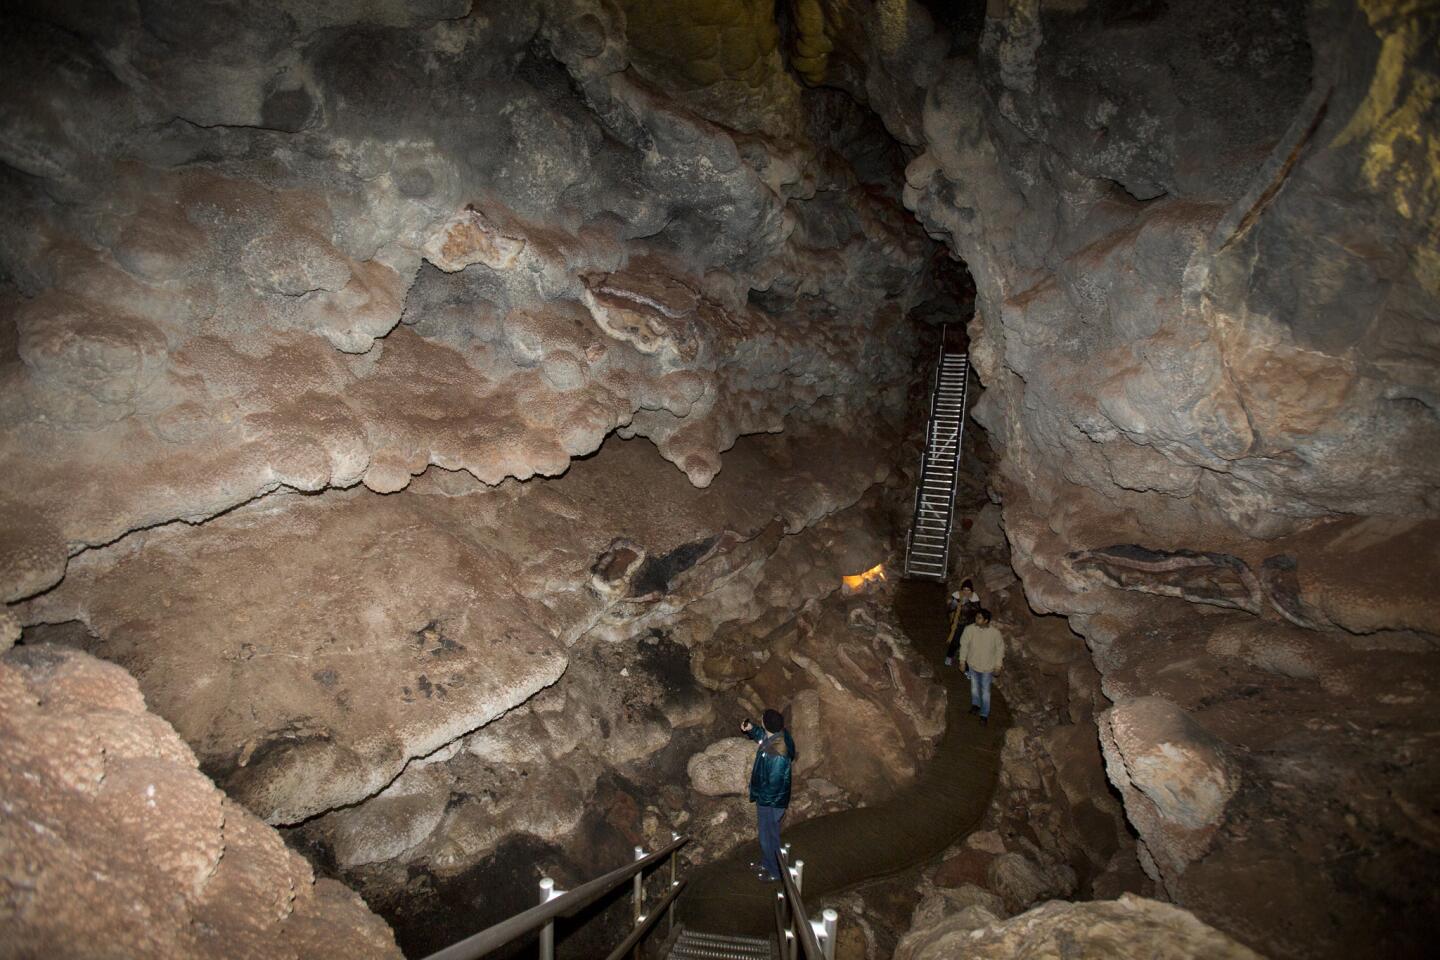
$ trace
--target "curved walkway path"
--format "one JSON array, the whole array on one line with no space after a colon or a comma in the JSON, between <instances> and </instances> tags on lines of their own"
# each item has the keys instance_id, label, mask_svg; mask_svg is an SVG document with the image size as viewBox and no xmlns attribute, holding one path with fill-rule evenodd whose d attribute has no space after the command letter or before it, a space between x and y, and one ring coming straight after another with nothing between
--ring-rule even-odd
<instances>
[{"instance_id":1,"label":"curved walkway path","mask_svg":"<svg viewBox=\"0 0 1440 960\"><path fill-rule=\"evenodd\" d=\"M819 816L784 829L781 841L791 844L791 857L805 861L803 896L812 913L821 898L867 880L889 875L928 861L978 825L988 808L998 775L1001 746L1010 715L999 695L995 695L988 727L969 715L969 685L958 671L942 669L946 616L943 585L902 580L894 591L894 610L902 627L919 650L929 658L948 686L947 725L934 756L915 781L882 804ZM688 888L678 902L679 918L691 929L720 933L764 935L773 932L775 886L760 882L746 864L759 856L758 844L754 841L739 846L723 859L691 872Z\"/></svg>"}]
</instances>

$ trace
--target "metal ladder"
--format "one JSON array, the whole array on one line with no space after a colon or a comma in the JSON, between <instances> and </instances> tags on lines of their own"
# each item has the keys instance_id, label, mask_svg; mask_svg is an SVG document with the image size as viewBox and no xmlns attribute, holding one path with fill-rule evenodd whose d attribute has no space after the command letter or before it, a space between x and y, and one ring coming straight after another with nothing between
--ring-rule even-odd
<instances>
[{"instance_id":1,"label":"metal ladder","mask_svg":"<svg viewBox=\"0 0 1440 960\"><path fill-rule=\"evenodd\" d=\"M933 385L925 448L923 452L913 520L907 545L905 576L942 580L946 579L954 500L958 482L968 386L969 361L966 352L946 352L943 335Z\"/></svg>"}]
</instances>

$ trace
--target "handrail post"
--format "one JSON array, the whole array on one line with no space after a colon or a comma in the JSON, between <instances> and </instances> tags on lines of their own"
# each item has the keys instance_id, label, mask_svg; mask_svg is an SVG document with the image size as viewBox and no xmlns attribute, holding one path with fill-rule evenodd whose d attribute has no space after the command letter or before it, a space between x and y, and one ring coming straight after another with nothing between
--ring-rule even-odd
<instances>
[{"instance_id":1,"label":"handrail post","mask_svg":"<svg viewBox=\"0 0 1440 960\"><path fill-rule=\"evenodd\" d=\"M797 894L803 893L803 884L804 860L797 860L793 868L789 868L794 881L795 887Z\"/></svg>"},{"instance_id":2,"label":"handrail post","mask_svg":"<svg viewBox=\"0 0 1440 960\"><path fill-rule=\"evenodd\" d=\"M836 951L836 944L838 924L838 912L832 908L827 908L821 912L822 920L812 925L820 942L826 960L834 960Z\"/></svg>"},{"instance_id":3,"label":"handrail post","mask_svg":"<svg viewBox=\"0 0 1440 960\"><path fill-rule=\"evenodd\" d=\"M633 879L633 912L635 925L639 926L644 919L643 910L643 870L636 873ZM636 845L634 849L635 861L643 860L646 855L643 847ZM633 960L639 960L640 951L638 942L632 953Z\"/></svg>"},{"instance_id":4,"label":"handrail post","mask_svg":"<svg viewBox=\"0 0 1440 960\"><path fill-rule=\"evenodd\" d=\"M677 873L678 847L670 854L670 886L672 890L677 884ZM675 903L673 900L668 908L667 919L667 937L673 934L675 923ZM672 841L679 840L679 833L672 831Z\"/></svg>"},{"instance_id":5,"label":"handrail post","mask_svg":"<svg viewBox=\"0 0 1440 960\"><path fill-rule=\"evenodd\" d=\"M539 937L539 954L540 960L554 960L554 934L555 926L553 918L541 929ZM544 904L559 896L563 893L555 888L555 881L548 877L542 877L539 883L540 891L540 903Z\"/></svg>"}]
</instances>

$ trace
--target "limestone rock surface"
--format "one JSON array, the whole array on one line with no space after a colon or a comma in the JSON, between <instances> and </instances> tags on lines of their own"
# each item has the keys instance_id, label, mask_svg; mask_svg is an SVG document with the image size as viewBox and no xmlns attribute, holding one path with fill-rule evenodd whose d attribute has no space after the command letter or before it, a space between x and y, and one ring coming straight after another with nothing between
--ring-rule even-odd
<instances>
[{"instance_id":1,"label":"limestone rock surface","mask_svg":"<svg viewBox=\"0 0 1440 960\"><path fill-rule=\"evenodd\" d=\"M982 917L972 907L915 928L898 945L894 960L939 960L962 956L993 960L1056 960L1073 956L1099 956L1136 960L1204 957L1219 960L1259 960L1260 955L1206 924L1183 908L1126 894L1117 900L1074 903L1055 900L1011 919L976 926L974 922Z\"/></svg>"},{"instance_id":2,"label":"limestone rock surface","mask_svg":"<svg viewBox=\"0 0 1440 960\"><path fill-rule=\"evenodd\" d=\"M0 874L6 893L0 901L6 956L89 956L317 958L337 956L400 958L391 931L356 894L332 880L315 878L308 863L286 847L278 834L225 795L197 769L194 754L167 723L149 711L134 679L119 667L67 648L25 645L0 656L0 792L7 813L0 823Z\"/></svg>"},{"instance_id":3,"label":"limestone rock surface","mask_svg":"<svg viewBox=\"0 0 1440 960\"><path fill-rule=\"evenodd\" d=\"M1433 3L1248 3L1196 14L1185 5L991 3L980 20L906 5L906 72L863 48L849 3L825 3L805 27L807 66L821 81L871 90L884 81L911 93L872 99L891 132L921 149L906 168L906 205L968 265L977 286L970 355L985 390L971 410L996 454L990 481L1014 568L1034 613L1063 615L1084 639L1105 701L1076 711L1071 722L1087 724L1113 705L1105 735L1108 765L1149 877L1179 904L1266 954L1296 957L1422 951L1437 862L1432 832L1409 798L1436 781L1431 762L1387 768L1386 756L1411 755L1434 725L1440 600L1415 592L1415 579L1440 577L1435 529L1440 447L1433 317L1440 314L1435 164L1423 159L1435 137L1438 12ZM1067 799L1036 818L1064 829L1099 876L1118 848L1099 841L1107 814ZM1029 738L1049 738L1050 715L1014 750L1013 787L1089 781L1033 758ZM1394 702L1348 687L1343 665L1361 663ZM924 36L968 23L975 32L936 48ZM1271 861L1290 865L1283 877L1252 868ZM1060 668L1056 647L1035 668ZM1383 781L1392 794L1355 786Z\"/></svg>"},{"instance_id":4,"label":"limestone rock surface","mask_svg":"<svg viewBox=\"0 0 1440 960\"><path fill-rule=\"evenodd\" d=\"M711 53L710 25L693 25L688 8L523 0L498 18L468 4L215 3L193 19L172 2L94 12L81 2L23 3L9 9L2 29L22 55L6 60L0 194L15 213L1 235L0 448L9 467L0 500L0 598L11 602L55 584L76 552L170 520L200 521L280 488L400 490L432 464L486 481L557 475L613 432L647 437L698 486L711 483L737 436L779 430L788 419L867 422L898 400L891 378L908 374L906 307L923 294L927 241L890 191L867 188L881 174L849 146L866 122L861 110L801 105L800 88L775 57L773 10L739 3L753 32L729 29L704 78L786 91L786 137L748 137L738 116L723 127L658 94L653 40L688 36ZM33 95L24 80L62 63L47 96Z\"/></svg>"},{"instance_id":5,"label":"limestone rock surface","mask_svg":"<svg viewBox=\"0 0 1440 960\"><path fill-rule=\"evenodd\" d=\"M692 789L707 796L741 795L748 793L750 767L755 755L755 743L748 738L736 737L719 741L691 757L687 765Z\"/></svg>"}]
</instances>

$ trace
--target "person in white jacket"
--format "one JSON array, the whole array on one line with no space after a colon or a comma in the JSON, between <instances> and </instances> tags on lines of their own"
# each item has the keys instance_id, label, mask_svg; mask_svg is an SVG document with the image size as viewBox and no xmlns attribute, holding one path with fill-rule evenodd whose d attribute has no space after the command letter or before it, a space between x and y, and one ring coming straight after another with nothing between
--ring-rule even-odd
<instances>
[{"instance_id":1,"label":"person in white jacket","mask_svg":"<svg viewBox=\"0 0 1440 960\"><path fill-rule=\"evenodd\" d=\"M969 713L979 713L982 724L988 724L991 702L991 685L994 676L1000 672L1004 656L1004 639L998 628L992 625L990 612L982 608L976 612L974 622L965 628L962 634L959 649L960 665L970 680L972 704Z\"/></svg>"}]
</instances>

